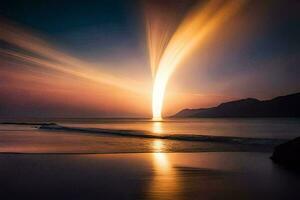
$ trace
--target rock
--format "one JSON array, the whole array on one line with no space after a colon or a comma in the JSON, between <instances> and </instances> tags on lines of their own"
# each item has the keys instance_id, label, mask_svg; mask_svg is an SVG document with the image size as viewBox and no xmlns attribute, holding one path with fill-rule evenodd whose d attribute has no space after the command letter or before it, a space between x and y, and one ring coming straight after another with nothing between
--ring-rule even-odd
<instances>
[{"instance_id":1,"label":"rock","mask_svg":"<svg viewBox=\"0 0 300 200\"><path fill-rule=\"evenodd\" d=\"M271 158L275 163L287 166L287 167L291 167L295 168L300 169L300 137L298 137L285 143L279 145L275 147L273 154L271 157Z\"/></svg>"},{"instance_id":2,"label":"rock","mask_svg":"<svg viewBox=\"0 0 300 200\"><path fill-rule=\"evenodd\" d=\"M300 117L300 92L292 94L278 97L268 100L261 101L253 98L241 99L239 100L222 103L216 107L195 109L185 109L170 117L181 118L187 118L191 117L192 118L211 117L215 118L222 117Z\"/></svg>"}]
</instances>

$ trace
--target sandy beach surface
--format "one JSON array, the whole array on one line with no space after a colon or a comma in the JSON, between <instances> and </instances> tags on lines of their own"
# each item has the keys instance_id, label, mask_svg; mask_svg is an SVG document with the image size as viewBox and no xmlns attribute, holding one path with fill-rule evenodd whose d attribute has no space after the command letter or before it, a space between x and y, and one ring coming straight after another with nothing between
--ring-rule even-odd
<instances>
[{"instance_id":1,"label":"sandy beach surface","mask_svg":"<svg viewBox=\"0 0 300 200\"><path fill-rule=\"evenodd\" d=\"M283 141L281 136L281 129L293 131L283 139L293 138L298 129L295 120L287 120L282 124L273 123L275 127L267 128L270 120L242 120L226 121L200 120L193 122L172 121L159 124L147 121L106 121L93 124L75 124L42 128L40 124L0 124L0 199L39 199L87 200L92 199L148 199L185 200L201 199L205 200L226 199L300 199L300 172L291 171L274 164L270 159L274 146ZM247 140L247 134L242 135L243 131L252 132L257 135L264 132L265 138L260 137L253 137ZM156 132L147 131L141 132L143 127L153 127ZM181 131L175 134L165 137L172 129ZM218 135L208 131L215 128ZM130 126L133 130L121 129ZM210 136L204 136L200 134L205 133Z\"/></svg>"},{"instance_id":2,"label":"sandy beach surface","mask_svg":"<svg viewBox=\"0 0 300 200\"><path fill-rule=\"evenodd\" d=\"M289 171L274 164L269 158L270 153L238 152L217 152L203 153L142 153L120 154L15 154L0 154L0 161L0 193L3 199L171 199L278 199L300 199L300 177L298 173Z\"/></svg>"}]
</instances>

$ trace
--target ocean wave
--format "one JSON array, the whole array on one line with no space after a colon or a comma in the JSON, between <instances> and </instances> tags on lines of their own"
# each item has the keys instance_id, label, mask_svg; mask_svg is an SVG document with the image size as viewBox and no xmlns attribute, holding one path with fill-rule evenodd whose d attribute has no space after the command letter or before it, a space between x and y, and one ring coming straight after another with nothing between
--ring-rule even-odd
<instances>
[{"instance_id":1,"label":"ocean wave","mask_svg":"<svg viewBox=\"0 0 300 200\"><path fill-rule=\"evenodd\" d=\"M117 136L129 137L157 139L179 140L182 141L216 142L225 143L235 144L252 145L276 145L287 141L286 139L266 138L255 138L245 137L223 136L200 135L190 134L169 134L159 135L151 133L146 131L128 130L105 129L99 128L83 128L77 127L63 126L56 124L44 124L40 125L39 129L46 130L52 130L68 132L76 132L92 134L105 134Z\"/></svg>"}]
</instances>

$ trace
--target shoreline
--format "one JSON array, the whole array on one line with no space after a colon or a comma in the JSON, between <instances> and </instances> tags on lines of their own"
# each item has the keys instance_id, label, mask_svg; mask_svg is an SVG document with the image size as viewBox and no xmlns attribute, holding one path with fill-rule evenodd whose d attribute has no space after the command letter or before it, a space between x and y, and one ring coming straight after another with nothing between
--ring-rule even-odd
<instances>
[{"instance_id":1,"label":"shoreline","mask_svg":"<svg viewBox=\"0 0 300 200\"><path fill-rule=\"evenodd\" d=\"M127 126L127 123L121 126L116 125L102 126L94 126L78 124L65 124L49 122L40 122L36 123L28 122L15 123L11 122L6 124L7 126L2 126L0 146L0 155L28 154L67 155L109 154L131 154L154 153L186 153L219 152L263 152L271 154L277 145L288 141L288 139L258 137L244 137L242 133L241 136L212 135L197 134L181 134L171 131L177 129L171 124L171 129L163 133L158 133L140 130L135 126ZM163 129L160 124L151 124L153 130L159 131ZM238 123L233 131L239 131L243 124ZM225 126L224 124L219 125L218 130L222 131L222 125ZM202 124L196 124L200 129ZM128 129L121 129L121 127L128 127ZM246 126L251 128L252 124ZM211 124L208 128L213 128ZM225 122L226 126L230 125ZM187 132L191 129L186 129ZM142 126L146 125L142 123Z\"/></svg>"},{"instance_id":2,"label":"shoreline","mask_svg":"<svg viewBox=\"0 0 300 200\"><path fill-rule=\"evenodd\" d=\"M0 167L1 174L0 187L3 195L10 199L28 198L33 199L80 199L84 200L95 199L185 199L224 199L279 199L286 198L297 199L298 193L299 176L276 165L270 160L268 153L241 152L200 152L195 153L144 153L100 154L6 154L0 155L0 162L3 163Z\"/></svg>"},{"instance_id":3,"label":"shoreline","mask_svg":"<svg viewBox=\"0 0 300 200\"><path fill-rule=\"evenodd\" d=\"M150 154L155 153L172 154L181 153L185 154L194 153L238 153L268 153L272 154L272 151L254 151L256 150L251 151L247 150L243 151L238 150L234 151L214 150L209 150L205 151L173 151L167 152L163 151L159 152L142 152L138 151L134 152L135 151L129 152L83 152L0 152L0 156L3 155L93 155L98 154L102 155L111 154Z\"/></svg>"}]
</instances>

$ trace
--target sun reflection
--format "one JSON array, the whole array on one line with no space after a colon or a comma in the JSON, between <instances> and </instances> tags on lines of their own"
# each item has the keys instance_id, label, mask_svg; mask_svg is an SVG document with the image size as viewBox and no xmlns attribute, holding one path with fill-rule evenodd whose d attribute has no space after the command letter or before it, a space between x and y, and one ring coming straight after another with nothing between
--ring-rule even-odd
<instances>
[{"instance_id":1,"label":"sun reflection","mask_svg":"<svg viewBox=\"0 0 300 200\"><path fill-rule=\"evenodd\" d=\"M158 140L154 140L153 144L153 148L155 153L153 153L154 159L154 165L156 169L160 169L156 171L162 171L166 172L171 170L171 166L168 159L167 154L163 153L160 153L163 151L164 147L164 142L162 140L156 139Z\"/></svg>"},{"instance_id":2,"label":"sun reflection","mask_svg":"<svg viewBox=\"0 0 300 200\"><path fill-rule=\"evenodd\" d=\"M168 159L166 154L164 153L155 153L153 154L155 165L156 165L156 169L160 169L158 170L157 171L157 172L165 174L169 173L171 170L171 166Z\"/></svg>"},{"instance_id":3,"label":"sun reflection","mask_svg":"<svg viewBox=\"0 0 300 200\"><path fill-rule=\"evenodd\" d=\"M169 159L167 153L161 153L162 150L163 152L164 144L163 140L155 140L152 145L153 145L153 148L156 153L152 153L153 167L153 174L154 172L153 178L151 182L148 194L149 194L149 199L177 199L177 195L180 188L179 184L178 177L176 174L176 171Z\"/></svg>"},{"instance_id":4,"label":"sun reflection","mask_svg":"<svg viewBox=\"0 0 300 200\"><path fill-rule=\"evenodd\" d=\"M153 143L153 148L155 152L161 152L164 146L163 142L160 140L155 140Z\"/></svg>"},{"instance_id":5,"label":"sun reflection","mask_svg":"<svg viewBox=\"0 0 300 200\"><path fill-rule=\"evenodd\" d=\"M153 133L160 134L164 133L163 132L162 122L156 121L155 120L152 124L152 129Z\"/></svg>"}]
</instances>

